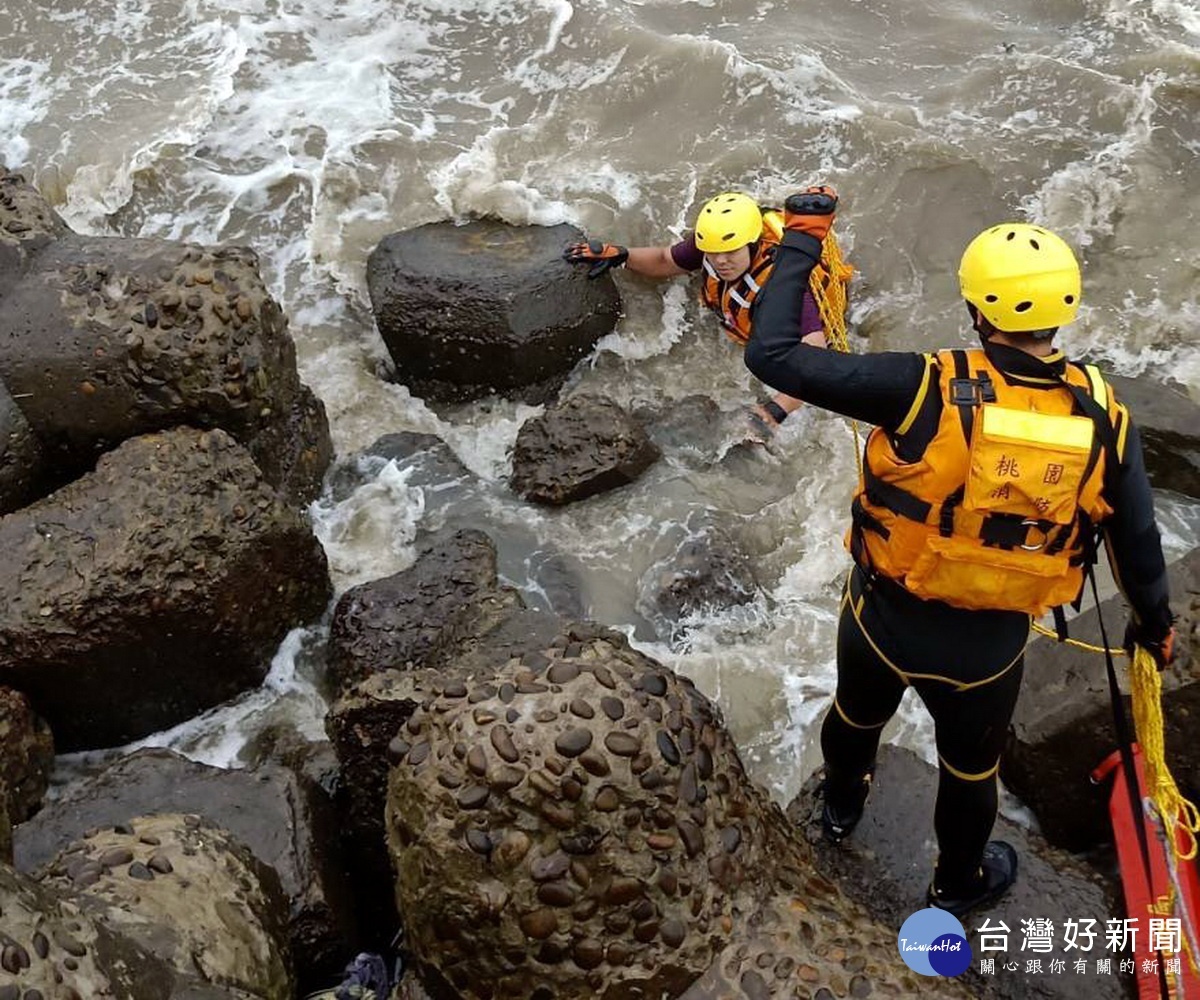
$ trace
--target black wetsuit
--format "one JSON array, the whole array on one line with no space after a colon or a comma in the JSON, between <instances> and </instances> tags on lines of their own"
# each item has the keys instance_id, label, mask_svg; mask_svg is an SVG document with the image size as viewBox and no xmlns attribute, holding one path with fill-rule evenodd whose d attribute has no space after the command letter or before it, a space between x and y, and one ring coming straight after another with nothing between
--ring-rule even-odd
<instances>
[{"instance_id":1,"label":"black wetsuit","mask_svg":"<svg viewBox=\"0 0 1200 1000\"><path fill-rule=\"evenodd\" d=\"M899 584L855 567L848 580L839 623L837 692L821 730L830 794L850 795L874 760L882 728L894 713L907 686L915 687L934 719L940 768L935 825L939 846L938 887L965 886L973 879L997 813L996 771L1020 684L1031 617L1020 612L966 610L912 595ZM797 334L800 295L821 248L814 236L788 231L779 250L772 278L759 297L752 336L744 355L747 368L773 389L889 431L899 457L917 461L939 425L943 403L936 359L920 353L843 354L802 344ZM1123 591L1139 621L1168 630L1170 623L1165 567L1138 433L1130 424L1118 473L1106 478L1105 499L1114 512L1103 524L1110 561ZM1057 380L1046 380L1047 367L1061 373L1067 361L1060 352L1042 359L1007 346L984 344L989 359L1012 383L1042 376L1036 387L1055 387Z\"/></svg>"}]
</instances>

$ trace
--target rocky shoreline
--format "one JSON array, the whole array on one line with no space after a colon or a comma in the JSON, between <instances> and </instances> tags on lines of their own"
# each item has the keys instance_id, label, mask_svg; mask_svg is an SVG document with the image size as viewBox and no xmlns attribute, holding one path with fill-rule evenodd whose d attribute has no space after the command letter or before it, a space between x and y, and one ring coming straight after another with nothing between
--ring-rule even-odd
<instances>
[{"instance_id":1,"label":"rocky shoreline","mask_svg":"<svg viewBox=\"0 0 1200 1000\"><path fill-rule=\"evenodd\" d=\"M718 709L702 692L605 625L531 607L499 578L487 524L445 522L406 571L333 595L325 556L302 510L320 491L353 489L355 462L333 458L322 406L299 380L286 318L264 288L249 250L77 236L18 174L0 173L0 457L0 974L0 1000L65 998L294 1000L331 983L357 951L392 952L399 931L409 968L394 998L676 998L688 1000L910 996L1085 996L1128 996L1128 979L1032 977L1022 995L1000 978L917 978L896 955L897 925L921 903L928 861L930 775L911 755L887 751L863 833L842 849L822 843L813 824L815 776L786 812L749 778ZM609 280L589 283L557 258L570 233L483 223L389 236L370 265L377 322L404 378L453 400L499 391L548 403L518 436L511 487L530 504L560 505L622 487L676 447L665 414L629 414L605 400L560 392L572 367L615 322L619 300ZM1005 781L1035 814L1044 836L1013 830L1032 873L1000 912L1014 926L1025 916L1115 915L1121 905L1103 847L1108 836L1103 794L1085 780L1105 745L1103 664L1038 640L1028 651L1027 688L1003 764ZM327 616L327 741L314 744L285 729L270 734L243 770L212 769L167 751L137 751L45 802L55 752L120 746L258 686L283 635ZM753 568L715 525L706 525L643 597L667 629L691 608L739 603L754 594ZM1195 551L1171 569L1183 654L1163 678L1169 760L1186 794L1200 786L1196 732L1200 558ZM1120 387L1142 425L1156 486L1195 495L1195 406L1157 386L1142 412L1137 383ZM445 475L444 443L400 434L371 450ZM535 265L554 308L522 310L519 274ZM432 275L462 272L473 281L459 317ZM1079 638L1095 633L1094 614L1073 624ZM1106 620L1124 620L1116 600Z\"/></svg>"}]
</instances>

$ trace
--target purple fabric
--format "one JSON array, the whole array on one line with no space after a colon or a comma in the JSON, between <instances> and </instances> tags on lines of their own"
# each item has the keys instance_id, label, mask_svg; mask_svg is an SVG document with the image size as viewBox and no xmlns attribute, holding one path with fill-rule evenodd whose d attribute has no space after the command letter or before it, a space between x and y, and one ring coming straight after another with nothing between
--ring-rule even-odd
<instances>
[{"instance_id":1,"label":"purple fabric","mask_svg":"<svg viewBox=\"0 0 1200 1000\"><path fill-rule=\"evenodd\" d=\"M702 268L704 253L696 246L694 235L689 233L685 238L670 247L670 253L675 264L685 271L693 272ZM823 331L824 329L818 306L809 288L805 288L802 299L801 317L800 324L802 337L814 332Z\"/></svg>"}]
</instances>

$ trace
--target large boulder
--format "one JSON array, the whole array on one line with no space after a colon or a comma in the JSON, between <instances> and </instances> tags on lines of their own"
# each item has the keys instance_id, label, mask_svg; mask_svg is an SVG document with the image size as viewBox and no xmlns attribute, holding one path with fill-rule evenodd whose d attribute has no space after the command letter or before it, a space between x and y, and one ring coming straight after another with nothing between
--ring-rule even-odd
<instances>
[{"instance_id":1,"label":"large boulder","mask_svg":"<svg viewBox=\"0 0 1200 1000\"><path fill-rule=\"evenodd\" d=\"M331 801L321 788L287 768L269 764L247 770L229 770L196 763L167 750L142 750L114 763L97 776L70 789L14 831L15 865L21 872L34 872L96 828L142 826L135 818L158 812L198 814L228 833L277 874L288 904L284 915L299 982L319 985L339 970L356 939L354 902L346 879L339 835L340 826Z\"/></svg>"},{"instance_id":2,"label":"large boulder","mask_svg":"<svg viewBox=\"0 0 1200 1000\"><path fill-rule=\"evenodd\" d=\"M97 455L127 438L181 424L223 428L248 448L268 480L297 503L315 499L333 452L323 406L299 380L294 348L285 316L264 285L253 250L235 247L213 249L165 240L83 236L70 232L20 176L0 172L7 199L0 203L0 317L0 377L16 399L60 480L72 478L93 465Z\"/></svg>"},{"instance_id":3,"label":"large boulder","mask_svg":"<svg viewBox=\"0 0 1200 1000\"><path fill-rule=\"evenodd\" d=\"M7 790L3 797L11 823L20 823L32 816L40 807L49 783L49 776L54 760L54 744L53 737L46 723L34 713L25 694L0 686L0 787Z\"/></svg>"},{"instance_id":4,"label":"large boulder","mask_svg":"<svg viewBox=\"0 0 1200 1000\"><path fill-rule=\"evenodd\" d=\"M277 875L226 832L195 815L165 814L136 818L115 828L95 829L56 856L35 876L41 884L73 898L90 917L141 945L185 975L198 975L204 982L235 987L261 1000L293 1000L295 989L287 931L288 904Z\"/></svg>"},{"instance_id":5,"label":"large boulder","mask_svg":"<svg viewBox=\"0 0 1200 1000\"><path fill-rule=\"evenodd\" d=\"M180 974L173 966L134 941L84 912L81 905L0 864L0 910L4 960L0 962L0 996L8 1000L235 1000L263 1000L232 986L221 986Z\"/></svg>"},{"instance_id":6,"label":"large boulder","mask_svg":"<svg viewBox=\"0 0 1200 1000\"><path fill-rule=\"evenodd\" d=\"M1108 789L1091 783L1089 775L1117 746L1104 656L1040 637L1028 647L1022 694L1015 711L1000 769L1001 780L1036 814L1043 833L1055 845L1079 851L1112 838L1107 811ZM1180 788L1192 799L1200 800L1200 646L1200 549L1196 549L1168 568L1172 605L1179 616L1177 660L1161 674L1166 760ZM1100 605L1110 644L1119 643L1129 613L1121 597L1113 597ZM1102 640L1094 607L1070 623L1070 636L1097 647ZM1127 659L1116 657L1117 677L1127 695ZM1124 697L1126 715L1133 727L1129 698Z\"/></svg>"},{"instance_id":7,"label":"large boulder","mask_svg":"<svg viewBox=\"0 0 1200 1000\"><path fill-rule=\"evenodd\" d=\"M1129 407L1142 441L1147 470L1153 486L1200 498L1200 408L1188 395L1182 386L1172 383L1164 384L1146 377L1136 379L1106 375L1121 401Z\"/></svg>"},{"instance_id":8,"label":"large boulder","mask_svg":"<svg viewBox=\"0 0 1200 1000\"><path fill-rule=\"evenodd\" d=\"M518 227L487 218L459 226L447 221L387 235L368 257L367 282L377 327L396 366L398 379L427 400L456 402L498 393L537 403L552 398L576 363L590 351L597 340L614 328L621 303L611 277L588 281L584 271L561 260L563 247L584 237L571 225Z\"/></svg>"},{"instance_id":9,"label":"large boulder","mask_svg":"<svg viewBox=\"0 0 1200 1000\"><path fill-rule=\"evenodd\" d=\"M587 498L632 483L659 458L660 452L639 423L614 401L589 394L578 394L526 421L519 430L513 450L510 484L514 492L530 501L547 505L562 505Z\"/></svg>"},{"instance_id":10,"label":"large boulder","mask_svg":"<svg viewBox=\"0 0 1200 1000\"><path fill-rule=\"evenodd\" d=\"M264 479L246 451L224 432L184 428L132 439L102 458L94 471L42 500L0 520L0 682L28 694L36 711L51 725L59 751L123 744L184 720L260 682L280 641L290 628L319 617L332 594L324 552L301 516Z\"/></svg>"},{"instance_id":11,"label":"large boulder","mask_svg":"<svg viewBox=\"0 0 1200 1000\"><path fill-rule=\"evenodd\" d=\"M575 625L549 646L428 691L389 748L393 760L386 814L398 909L404 917L407 941L432 996L487 1000L504 997L688 998L696 1000L782 996L912 996L921 987L895 956L895 928L875 924L812 869L809 850L765 793L750 782L716 708L691 685L606 630ZM923 989L935 995L969 996L958 983L932 981Z\"/></svg>"}]
</instances>

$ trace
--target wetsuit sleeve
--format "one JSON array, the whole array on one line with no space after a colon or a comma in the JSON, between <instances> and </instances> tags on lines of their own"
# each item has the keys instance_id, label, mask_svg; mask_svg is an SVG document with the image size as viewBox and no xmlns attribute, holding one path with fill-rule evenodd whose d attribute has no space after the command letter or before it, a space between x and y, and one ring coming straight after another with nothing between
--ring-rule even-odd
<instances>
[{"instance_id":1,"label":"wetsuit sleeve","mask_svg":"<svg viewBox=\"0 0 1200 1000\"><path fill-rule=\"evenodd\" d=\"M909 353L846 354L801 343L804 290L820 254L821 242L805 233L787 231L779 247L771 276L756 300L751 337L744 353L745 364L756 377L776 390L818 406L894 431L906 420L927 375L924 355Z\"/></svg>"},{"instance_id":2,"label":"wetsuit sleeve","mask_svg":"<svg viewBox=\"0 0 1200 1000\"><path fill-rule=\"evenodd\" d=\"M1109 558L1116 580L1131 608L1136 621L1150 634L1166 635L1171 623L1166 567L1154 513L1152 492L1145 469L1140 437L1132 422L1126 422L1122 460L1114 488L1115 496L1106 498L1114 512L1103 524Z\"/></svg>"},{"instance_id":3,"label":"wetsuit sleeve","mask_svg":"<svg viewBox=\"0 0 1200 1000\"><path fill-rule=\"evenodd\" d=\"M703 254L696 245L694 234L688 234L685 238L672 245L669 252L675 264L682 269L689 272L699 270L703 264Z\"/></svg>"}]
</instances>

